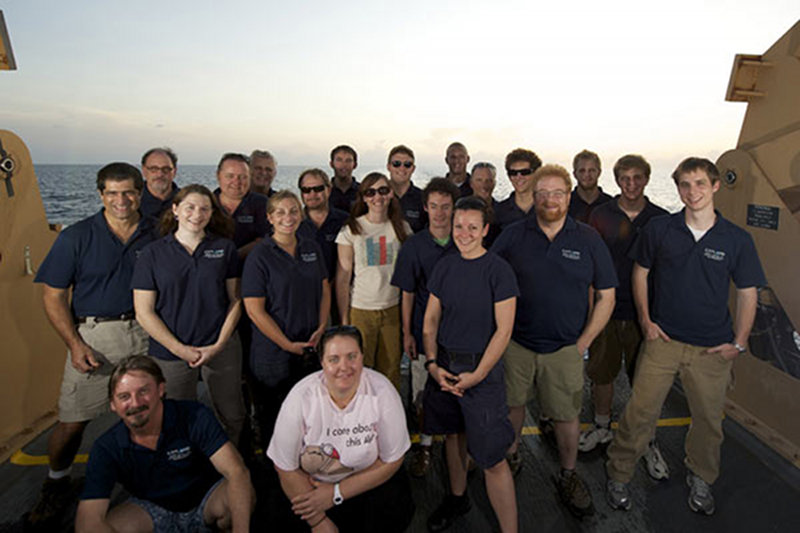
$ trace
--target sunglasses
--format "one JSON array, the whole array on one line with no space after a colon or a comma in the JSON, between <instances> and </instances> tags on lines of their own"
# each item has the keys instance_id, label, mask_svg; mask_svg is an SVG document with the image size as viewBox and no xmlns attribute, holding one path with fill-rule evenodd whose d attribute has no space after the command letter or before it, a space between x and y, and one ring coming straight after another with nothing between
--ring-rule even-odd
<instances>
[{"instance_id":1,"label":"sunglasses","mask_svg":"<svg viewBox=\"0 0 800 533\"><path fill-rule=\"evenodd\" d=\"M534 170L530 168L525 168L527 169L507 169L507 173L509 177L513 177L518 175L527 176L533 173L535 171Z\"/></svg>"},{"instance_id":2,"label":"sunglasses","mask_svg":"<svg viewBox=\"0 0 800 533\"><path fill-rule=\"evenodd\" d=\"M307 187L300 187L302 193L307 194L309 194L313 192L319 193L325 190L326 186L324 184L320 185Z\"/></svg>"},{"instance_id":3,"label":"sunglasses","mask_svg":"<svg viewBox=\"0 0 800 533\"><path fill-rule=\"evenodd\" d=\"M390 194L391 190L388 186L382 186L377 188L370 188L366 189L363 193L365 197L370 198L378 194L382 196L386 196L386 195Z\"/></svg>"},{"instance_id":4,"label":"sunglasses","mask_svg":"<svg viewBox=\"0 0 800 533\"><path fill-rule=\"evenodd\" d=\"M414 162L410 161L404 161L406 162L398 161L391 161L391 163L392 167L397 168L403 166L406 168L410 168L414 166Z\"/></svg>"}]
</instances>

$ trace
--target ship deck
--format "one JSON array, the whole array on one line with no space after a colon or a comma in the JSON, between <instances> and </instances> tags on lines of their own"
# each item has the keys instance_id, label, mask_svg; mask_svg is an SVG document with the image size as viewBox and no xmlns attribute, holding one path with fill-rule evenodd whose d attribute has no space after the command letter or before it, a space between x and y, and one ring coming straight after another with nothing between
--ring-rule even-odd
<instances>
[{"instance_id":1,"label":"ship deck","mask_svg":"<svg viewBox=\"0 0 800 533\"><path fill-rule=\"evenodd\" d=\"M535 425L538 410L534 402L528 406L522 452L524 459L522 470L515 479L521 532L595 531L600 532L661 532L684 531L724 532L767 532L796 531L800 520L800 470L766 446L733 420L727 418L723 423L725 438L722 448L721 476L713 487L717 511L710 517L694 514L687 506L688 490L684 482L683 441L690 421L686 402L678 382L670 393L664 407L657 434L662 452L671 469L671 478L666 481L652 481L641 463L630 487L634 506L628 512L612 510L605 501L605 445L579 456L578 470L592 492L596 511L594 516L580 520L572 516L559 502L552 478L558 470L557 453L540 435ZM22 515L32 507L46 473L46 443L49 432L45 432L0 467L0 532L24 531ZM253 522L253 531L287 531L284 520L287 507L272 469L259 461L250 465L259 500ZM441 442L435 442L432 469L424 479L410 479L417 510L408 532L424 532L426 519L446 492L447 482ZM486 493L481 472L470 474L468 489L473 505L468 514L458 519L450 530L454 533L481 533L498 530ZM90 423L80 454L87 454L93 439L116 420L114 414ZM626 381L622 376L617 382L614 413L620 413L629 394ZM75 505L59 524L49 527L47 531L72 531ZM74 466L74 477L80 478L85 468L85 455ZM587 423L592 417L591 407L586 405L581 419ZM126 496L118 489L111 502L120 501Z\"/></svg>"}]
</instances>

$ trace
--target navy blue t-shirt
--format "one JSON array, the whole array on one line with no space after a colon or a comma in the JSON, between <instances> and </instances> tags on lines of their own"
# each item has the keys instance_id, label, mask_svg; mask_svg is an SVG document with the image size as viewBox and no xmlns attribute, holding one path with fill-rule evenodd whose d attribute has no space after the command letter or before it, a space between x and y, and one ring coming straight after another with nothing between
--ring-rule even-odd
<instances>
[{"instance_id":1,"label":"navy blue t-shirt","mask_svg":"<svg viewBox=\"0 0 800 533\"><path fill-rule=\"evenodd\" d=\"M235 225L233 241L238 249L248 244L257 239L262 238L271 233L271 225L268 221L266 215L268 197L262 194L253 192L248 192L242 199L233 214L228 213L234 220ZM218 188L213 192L219 201L220 189Z\"/></svg>"},{"instance_id":2,"label":"navy blue t-shirt","mask_svg":"<svg viewBox=\"0 0 800 533\"><path fill-rule=\"evenodd\" d=\"M133 312L133 303L130 285L135 263L142 249L156 238L151 220L142 217L136 230L126 243L122 243L109 228L102 211L65 229L60 233L38 271L34 280L54 288L65 289L72 287L72 309L75 317L96 316L111 317Z\"/></svg>"},{"instance_id":3,"label":"navy blue t-shirt","mask_svg":"<svg viewBox=\"0 0 800 533\"><path fill-rule=\"evenodd\" d=\"M168 196L165 200L161 200L151 194L145 185L141 198L140 206L139 210L143 216L153 219L155 223L157 223L163 212L170 207L175 194L178 192L179 188L174 182L171 185L171 190Z\"/></svg>"},{"instance_id":4,"label":"navy blue t-shirt","mask_svg":"<svg viewBox=\"0 0 800 533\"><path fill-rule=\"evenodd\" d=\"M497 203L494 207L494 215L496 224L503 230L504 229L511 224L525 218L534 212L534 208L533 205L527 213L522 210L515 202L515 194L513 191L507 199Z\"/></svg>"},{"instance_id":5,"label":"navy blue t-shirt","mask_svg":"<svg viewBox=\"0 0 800 533\"><path fill-rule=\"evenodd\" d=\"M131 288L157 292L155 311L175 337L182 343L191 346L205 346L216 342L225 319L230 302L225 285L226 280L240 277L240 267L236 247L230 239L207 235L191 255L175 238L174 234L169 234L146 247L142 252L133 274ZM151 336L149 342L149 354L160 359L171 360L179 359Z\"/></svg>"},{"instance_id":6,"label":"navy blue t-shirt","mask_svg":"<svg viewBox=\"0 0 800 533\"><path fill-rule=\"evenodd\" d=\"M631 258L644 268L651 269L649 279L653 286L654 300L651 304L651 319L672 338L688 344L708 347L731 342L734 336L728 305L730 279L739 288L766 286L766 281L753 240L749 233L724 218L716 211L717 221L697 243L685 222L684 209L676 214L654 218L645 227L631 250Z\"/></svg>"},{"instance_id":7,"label":"navy blue t-shirt","mask_svg":"<svg viewBox=\"0 0 800 533\"><path fill-rule=\"evenodd\" d=\"M448 254L436 263L428 283L428 290L441 301L441 318L436 341L448 351L460 353L483 353L496 329L494 310L494 304L520 295L513 271L506 262L490 251L478 258L469 260L464 258L459 254Z\"/></svg>"},{"instance_id":8,"label":"navy blue t-shirt","mask_svg":"<svg viewBox=\"0 0 800 533\"><path fill-rule=\"evenodd\" d=\"M600 193L598 197L594 202L590 204L584 201L579 195L576 187L572 192L570 200L570 204L568 210L568 214L576 220L587 224L592 211L601 205L611 200L611 196L603 192L602 188L598 187Z\"/></svg>"},{"instance_id":9,"label":"navy blue t-shirt","mask_svg":"<svg viewBox=\"0 0 800 533\"><path fill-rule=\"evenodd\" d=\"M338 258L338 249L335 240L341 228L349 215L344 211L334 208L330 208L327 216L322 225L318 228L314 222L307 216L301 223L297 231L297 235L308 240L316 240L322 250L328 275L328 279L332 282L335 277Z\"/></svg>"},{"instance_id":10,"label":"navy blue t-shirt","mask_svg":"<svg viewBox=\"0 0 800 533\"><path fill-rule=\"evenodd\" d=\"M332 207L349 213L354 202L355 202L359 186L359 183L353 178L350 188L343 192L334 184L332 184L329 199L329 205Z\"/></svg>"},{"instance_id":11,"label":"navy blue t-shirt","mask_svg":"<svg viewBox=\"0 0 800 533\"><path fill-rule=\"evenodd\" d=\"M631 278L633 266L633 260L628 257L632 245L641 230L652 217L670 214L666 210L652 203L646 198L645 208L632 220L618 206L618 194L614 199L599 206L590 215L589 224L597 230L610 250L619 281L619 285L616 291L616 303L612 318L619 320L633 320L637 318L632 292Z\"/></svg>"},{"instance_id":12,"label":"navy blue t-shirt","mask_svg":"<svg viewBox=\"0 0 800 533\"><path fill-rule=\"evenodd\" d=\"M407 191L402 197L398 197L404 217L414 233L421 231L427 226L428 220L428 216L423 206L422 197L422 190L417 187L412 183Z\"/></svg>"},{"instance_id":13,"label":"navy blue t-shirt","mask_svg":"<svg viewBox=\"0 0 800 533\"><path fill-rule=\"evenodd\" d=\"M563 227L551 243L539 227L537 218L532 216L507 227L493 245L492 251L508 261L515 273L521 291L512 338L526 348L538 353L550 353L576 342L586 324L589 305L589 286L599 290L617 287L618 283L610 253L597 232L590 227L567 216Z\"/></svg>"},{"instance_id":14,"label":"navy blue t-shirt","mask_svg":"<svg viewBox=\"0 0 800 533\"><path fill-rule=\"evenodd\" d=\"M269 237L256 246L246 259L242 279L242 297L265 298L265 309L281 331L293 342L307 341L311 335L319 326L319 313L322 297L322 283L328 276L322 252L316 241L298 236L295 257L290 256ZM250 364L255 376L263 381L269 381L273 376L262 375L268 366L287 363L292 355L282 350L252 323L253 336L250 357Z\"/></svg>"},{"instance_id":15,"label":"navy blue t-shirt","mask_svg":"<svg viewBox=\"0 0 800 533\"><path fill-rule=\"evenodd\" d=\"M209 459L229 440L209 408L197 402L187 401L163 400L164 410L162 429L155 451L132 442L128 429L121 420L98 438L93 445L90 453L81 500L109 499L115 484L119 482L129 493L138 498L149 501L174 512L187 512L197 507L207 492L221 477Z\"/></svg>"},{"instance_id":16,"label":"navy blue t-shirt","mask_svg":"<svg viewBox=\"0 0 800 533\"><path fill-rule=\"evenodd\" d=\"M414 293L414 308L412 314L412 323L413 333L418 351L423 352L422 333L423 319L429 296L428 283L435 265L444 256L458 252L451 238L445 246L438 245L427 227L420 232L409 237L403 244L399 252L391 282L395 286L406 292Z\"/></svg>"}]
</instances>

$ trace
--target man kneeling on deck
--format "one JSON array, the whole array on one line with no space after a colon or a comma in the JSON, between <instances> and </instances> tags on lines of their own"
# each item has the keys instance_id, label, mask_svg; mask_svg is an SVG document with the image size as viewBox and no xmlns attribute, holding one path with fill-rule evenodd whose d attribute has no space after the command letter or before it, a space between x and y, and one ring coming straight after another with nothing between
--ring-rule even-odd
<instances>
[{"instance_id":1,"label":"man kneeling on deck","mask_svg":"<svg viewBox=\"0 0 800 533\"><path fill-rule=\"evenodd\" d=\"M248 531L254 502L254 494L248 471L235 447L231 444L210 409L196 402L165 400L165 380L159 367L150 357L131 356L122 360L115 368L109 380L110 407L122 420L96 440L91 450L84 487L76 518L76 532L121 531L153 532L168 531ZM132 494L130 499L109 511L109 500L116 481Z\"/></svg>"}]
</instances>

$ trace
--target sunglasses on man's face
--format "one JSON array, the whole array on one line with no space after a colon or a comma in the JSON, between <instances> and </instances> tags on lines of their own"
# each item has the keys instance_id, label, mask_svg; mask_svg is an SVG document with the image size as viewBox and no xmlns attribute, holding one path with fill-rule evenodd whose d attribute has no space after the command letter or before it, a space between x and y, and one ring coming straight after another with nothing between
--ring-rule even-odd
<instances>
[{"instance_id":1,"label":"sunglasses on man's face","mask_svg":"<svg viewBox=\"0 0 800 533\"><path fill-rule=\"evenodd\" d=\"M403 166L406 168L410 168L414 166L414 162L410 161L404 161L394 160L396 161L391 161L391 163L392 167L397 168Z\"/></svg>"},{"instance_id":2,"label":"sunglasses on man's face","mask_svg":"<svg viewBox=\"0 0 800 533\"><path fill-rule=\"evenodd\" d=\"M370 198L378 194L382 196L386 196L386 195L390 194L391 190L388 186L381 186L377 188L369 188L364 191L364 197Z\"/></svg>"},{"instance_id":3,"label":"sunglasses on man's face","mask_svg":"<svg viewBox=\"0 0 800 533\"><path fill-rule=\"evenodd\" d=\"M513 177L518 175L527 176L533 173L535 171L534 170L530 168L525 168L527 169L509 169L508 168L507 173L509 177Z\"/></svg>"},{"instance_id":4,"label":"sunglasses on man's face","mask_svg":"<svg viewBox=\"0 0 800 533\"><path fill-rule=\"evenodd\" d=\"M326 186L323 184L320 185L307 187L300 187L302 193L307 194L314 192L319 193L325 190Z\"/></svg>"}]
</instances>

